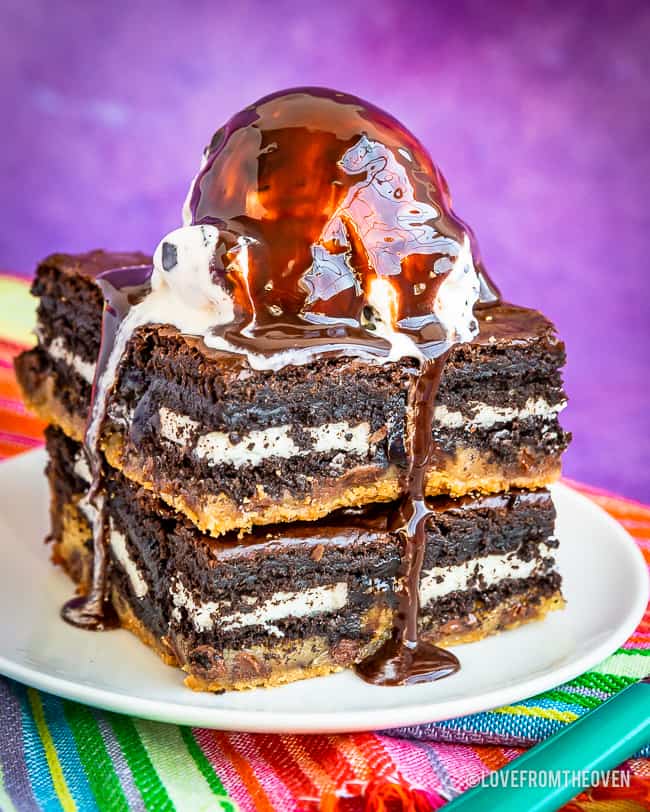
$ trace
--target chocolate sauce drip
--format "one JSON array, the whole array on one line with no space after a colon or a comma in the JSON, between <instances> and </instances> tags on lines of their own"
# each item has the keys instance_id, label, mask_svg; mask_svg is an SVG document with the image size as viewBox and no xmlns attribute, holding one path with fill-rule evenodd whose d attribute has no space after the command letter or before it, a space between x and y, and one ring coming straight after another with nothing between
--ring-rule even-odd
<instances>
[{"instance_id":1,"label":"chocolate sauce drip","mask_svg":"<svg viewBox=\"0 0 650 812\"><path fill-rule=\"evenodd\" d=\"M61 615L64 620L72 625L88 630L96 631L112 629L119 627L119 620L110 600L108 592L108 526L103 488L103 463L100 448L101 427L106 415L108 396L98 398L98 388L112 352L120 325L134 303L142 298L149 290L148 282L152 272L152 266L134 266L105 272L96 277L105 299L102 323L102 336L91 396L90 413L83 447L91 475L91 484L85 498L88 510L92 511L93 549L93 572L91 586L87 595L73 598L62 607ZM97 430L90 436L94 419Z\"/></svg>"},{"instance_id":2,"label":"chocolate sauce drip","mask_svg":"<svg viewBox=\"0 0 650 812\"><path fill-rule=\"evenodd\" d=\"M356 671L365 681L379 685L415 684L445 677L459 670L461 664L452 653L420 640L418 632L419 602L419 587L425 550L427 520L434 514L426 502L426 473L430 465L435 462L436 446L433 439L433 421L437 391L448 353L423 361L421 369L411 386L407 432L408 467L404 490L404 498L391 523L393 528L403 536L402 583L398 597L398 610L391 636L375 654L356 666Z\"/></svg>"},{"instance_id":3,"label":"chocolate sauce drip","mask_svg":"<svg viewBox=\"0 0 650 812\"><path fill-rule=\"evenodd\" d=\"M435 456L432 427L437 390L449 345L459 338L434 315L440 287L449 272L475 269L480 283L479 305L497 303L500 295L482 266L472 231L453 213L447 182L419 141L392 116L353 96L319 88L299 88L268 96L238 114L215 134L189 196L189 221L195 225L217 225L220 243L210 266L212 283L226 286L233 299L235 320L214 330L232 349L270 357L290 348L316 348L317 354L388 356L391 343L374 331L386 326L387 315L368 312L374 282L390 279L390 328L410 336L424 360L411 388L407 436L408 464L402 503L391 524L403 535L403 583L393 635L376 654L356 668L366 681L388 685L430 681L457 671L460 663L452 654L418 639L419 590L429 509L425 500L425 475ZM97 392L122 322L134 301L145 293L152 268L141 266L110 271L97 277L106 298L100 355L96 373L85 445L93 480L87 500L95 510L93 582L88 597L67 603L62 614L68 622L92 629L109 628L107 584L108 557L100 439L108 399L105 385L100 398ZM173 274L177 257L163 248L163 272Z\"/></svg>"}]
</instances>

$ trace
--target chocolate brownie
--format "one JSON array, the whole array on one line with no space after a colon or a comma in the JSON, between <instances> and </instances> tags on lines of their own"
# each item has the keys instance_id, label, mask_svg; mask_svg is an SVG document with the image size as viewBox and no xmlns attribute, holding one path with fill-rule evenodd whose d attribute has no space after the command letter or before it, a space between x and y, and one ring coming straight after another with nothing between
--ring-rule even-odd
<instances>
[{"instance_id":1,"label":"chocolate brownie","mask_svg":"<svg viewBox=\"0 0 650 812\"><path fill-rule=\"evenodd\" d=\"M191 517L201 529L216 535L231 529L288 520L314 520L337 508L397 499L406 460L405 439L408 392L416 369L410 360L379 364L348 357L317 358L310 364L271 371L251 369L244 357L207 348L201 340L155 324L137 330L128 345L105 421L103 439L110 462L133 480L151 488L168 503ZM560 372L566 355L551 323L537 311L505 304L478 312L479 334L471 343L454 345L445 366L436 402L433 436L440 452L428 473L428 493L498 492L513 487L541 487L555 479L569 438L559 425L558 416L566 401ZM62 426L72 437L81 441L88 413L94 362L99 351L102 299L96 280L98 267L125 261L125 256L93 253L80 256L54 255L39 265L33 290L39 297L39 345L18 358L15 366L26 398L46 420Z\"/></svg>"},{"instance_id":2,"label":"chocolate brownie","mask_svg":"<svg viewBox=\"0 0 650 812\"><path fill-rule=\"evenodd\" d=\"M565 350L551 323L538 312L506 303L483 265L474 234L453 210L447 182L420 142L389 114L354 96L321 88L297 88L265 97L234 115L211 139L183 206L183 225L162 238L152 257L95 252L77 257L54 254L39 267L33 291L39 298L38 346L17 359L16 369L28 403L60 430L51 452L74 463L49 467L56 498L53 519L57 558L82 582L87 594L64 605L62 618L80 628L107 629L120 618L169 660L182 663L191 686L209 689L271 684L354 664L364 680L385 686L434 680L458 670L457 658L434 644L469 639L539 616L562 603L554 564L553 507L545 487L559 475L560 457L569 439L557 420L565 401L561 375Z\"/></svg>"},{"instance_id":3,"label":"chocolate brownie","mask_svg":"<svg viewBox=\"0 0 650 812\"><path fill-rule=\"evenodd\" d=\"M187 673L187 684L196 689L215 690L270 685L350 667L376 650L389 634L395 609L403 539L388 527L391 505L342 510L318 522L271 525L240 537L233 531L217 539L201 533L191 522L116 471L109 469L104 480L109 526L111 598L125 624L153 646L165 659L178 663ZM420 591L421 604L420 627L424 638L443 645L471 640L539 616L561 605L560 577L555 567L554 508L548 492L514 491L507 495L432 499ZM89 479L81 446L56 428L47 429L48 473L52 495L52 535L54 556L83 587L89 588L92 535L83 507Z\"/></svg>"}]
</instances>

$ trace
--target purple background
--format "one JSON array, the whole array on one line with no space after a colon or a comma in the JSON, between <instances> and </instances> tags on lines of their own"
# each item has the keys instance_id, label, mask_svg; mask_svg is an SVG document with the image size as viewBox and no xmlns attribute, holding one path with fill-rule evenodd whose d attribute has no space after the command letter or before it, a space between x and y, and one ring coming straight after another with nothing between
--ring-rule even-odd
<instances>
[{"instance_id":1,"label":"purple background","mask_svg":"<svg viewBox=\"0 0 650 812\"><path fill-rule=\"evenodd\" d=\"M640 2L465 2L256 2L137 3L4 0L0 14L0 109L4 128L0 156L0 265L29 274L38 259L53 250L78 250L99 247L153 249L160 237L179 223L181 203L206 141L230 114L269 91L302 84L322 84L355 93L391 111L422 139L449 179L458 213L475 227L488 269L509 299L538 307L554 319L568 346L567 386L572 400L564 421L576 436L564 465L567 474L650 502L650 401L647 358L650 347L648 260L650 155L650 6Z\"/></svg>"}]
</instances>

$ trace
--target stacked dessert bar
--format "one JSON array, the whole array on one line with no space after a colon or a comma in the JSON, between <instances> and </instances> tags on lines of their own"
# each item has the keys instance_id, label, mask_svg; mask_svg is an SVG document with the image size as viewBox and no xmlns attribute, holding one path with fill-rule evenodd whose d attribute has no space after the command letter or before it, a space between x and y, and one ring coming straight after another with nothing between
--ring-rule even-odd
<instances>
[{"instance_id":1,"label":"stacked dessert bar","mask_svg":"<svg viewBox=\"0 0 650 812\"><path fill-rule=\"evenodd\" d=\"M285 354L289 332L296 347L313 346L314 319L299 311L311 332L287 329L286 296L281 321L263 325L261 301L278 282L278 275L253 289L249 267L246 292L258 307L256 325L268 328L254 354L234 347L232 335L217 342L217 331L188 330L186 317L150 306L188 247L187 231L199 228L203 247L207 244L197 189L206 189L209 177L193 183L191 223L163 241L130 314L140 313L126 333L124 313L116 333L107 330L107 310L114 314L106 282L113 268L146 268L152 260L141 254L50 255L37 269L32 292L39 298L37 346L18 357L15 368L27 403L47 421L53 557L77 583L81 595L99 595L106 616L111 605L121 622L168 662L183 667L190 688L212 691L273 685L332 672L369 663L403 630L415 602L416 640L436 647L471 641L543 616L562 605L561 578L555 566L554 507L547 486L559 475L561 454L569 439L557 420L565 401L561 375L565 350L551 323L537 311L495 301L474 311L470 340L447 340L437 386L428 395L435 404L423 472L421 554L417 570L407 566L415 534L405 516L404 495L413 468L414 382L421 374L422 358L388 352L391 336L384 330L380 351L341 351L329 311L318 324L332 339L324 349L277 363L278 353L267 349L282 326ZM226 261L215 272L215 249L210 258L211 283L232 294L234 322L241 299ZM379 309L372 295L358 291L364 309L359 324ZM332 98L299 91L313 110ZM108 334L121 349L106 363ZM376 682L409 682L409 674L396 673ZM332 262L343 256L322 237ZM302 288L290 280L291 292L315 289L303 278ZM275 300L263 311L280 319ZM292 94L259 104L276 106ZM282 145L282 134L275 124L274 143ZM262 348L275 362L261 364ZM247 341L256 333L241 329Z\"/></svg>"},{"instance_id":2,"label":"stacked dessert bar","mask_svg":"<svg viewBox=\"0 0 650 812\"><path fill-rule=\"evenodd\" d=\"M350 666L372 651L390 630L400 559L400 537L388 530L387 521L402 465L409 362L378 367L355 360L326 361L273 373L252 371L240 357L218 357L171 329L145 328L133 338L108 410L103 446L111 465L105 481L109 507L112 599L123 622L169 661L181 663L192 687L211 690L281 682ZM565 353L550 323L535 311L504 305L486 311L477 340L455 347L444 371L435 412L435 437L444 453L444 467L428 475L435 517L428 530L421 590L421 623L436 644L468 641L540 616L561 604L559 575L554 566L554 509L546 485L556 477L566 439L556 417L564 399L560 375ZM47 432L54 557L85 590L90 586L92 563L92 532L82 507L90 476L81 447L101 329L102 297L95 278L99 270L124 262L124 257L96 252L85 256L54 255L39 266L33 292L40 297L37 347L18 358L17 371L27 402L52 425Z\"/></svg>"}]
</instances>

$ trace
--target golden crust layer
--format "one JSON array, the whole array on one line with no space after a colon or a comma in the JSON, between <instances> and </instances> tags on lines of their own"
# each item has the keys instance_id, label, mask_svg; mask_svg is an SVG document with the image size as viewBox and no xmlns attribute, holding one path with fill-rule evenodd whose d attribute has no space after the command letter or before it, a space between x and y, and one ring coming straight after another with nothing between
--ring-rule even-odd
<instances>
[{"instance_id":1,"label":"golden crust layer","mask_svg":"<svg viewBox=\"0 0 650 812\"><path fill-rule=\"evenodd\" d=\"M385 607L375 607L364 615L361 621L362 627L373 633L371 639L367 643L345 639L332 648L324 637L312 636L300 640L274 641L272 646L256 645L247 647L245 651L225 650L215 667L205 674L190 674L185 680L185 685L197 691L244 690L257 687L275 687L299 680L321 676L350 668L376 651L389 635L392 628L392 611ZM186 665L181 661L181 667L187 671Z\"/></svg>"},{"instance_id":2,"label":"golden crust layer","mask_svg":"<svg viewBox=\"0 0 650 812\"><path fill-rule=\"evenodd\" d=\"M54 379L48 376L41 380L37 386L28 386L26 381L22 380L19 367L15 371L23 400L28 409L33 412L46 423L57 426L69 437L78 442L83 442L85 434L85 421L78 415L71 413L56 395L54 384Z\"/></svg>"},{"instance_id":3,"label":"golden crust layer","mask_svg":"<svg viewBox=\"0 0 650 812\"><path fill-rule=\"evenodd\" d=\"M470 615L455 620L441 626L437 625L422 631L422 637L430 642L443 647L474 642L503 631L515 628L529 622L543 619L549 612L562 609L566 604L560 591L534 602L536 597L532 590L511 597L494 608L487 610L477 606Z\"/></svg>"},{"instance_id":4,"label":"golden crust layer","mask_svg":"<svg viewBox=\"0 0 650 812\"><path fill-rule=\"evenodd\" d=\"M401 489L398 469L393 465L384 471L373 473L366 483L358 482L359 476L354 474L337 480L336 488L325 485L306 498L286 493L280 500L270 498L260 486L255 500L240 505L225 494L210 495L197 502L190 502L185 495L174 491L172 483L162 481L154 482L147 470L147 461L125 451L123 438L114 434L105 442L104 451L108 463L131 480L151 491L172 507L187 516L202 532L217 536L232 530L249 531L253 526L298 521L313 522L339 509L393 501L400 497ZM512 488L540 489L555 481L560 476L560 465L549 459L528 475L505 478L502 471L486 462L478 452L463 450L445 461L445 469L430 471L427 475L427 495L432 496L443 494L457 497L472 493L488 494L506 491Z\"/></svg>"},{"instance_id":5,"label":"golden crust layer","mask_svg":"<svg viewBox=\"0 0 650 812\"><path fill-rule=\"evenodd\" d=\"M257 687L273 687L302 679L321 676L348 668L373 653L387 637L393 621L389 616L387 624L382 621L378 629L378 636L371 644L355 652L354 658L347 658L347 664L337 664L337 655L330 652L321 638L309 638L292 647L280 660L278 671L269 670L266 677L262 671L256 673L255 669L269 662L269 650L261 646L253 647L245 653L251 664L248 677L237 679L207 679L192 675L185 678L185 685L197 691L241 690ZM532 591L513 598L490 610L476 609L472 615L455 621L456 630L447 632L423 632L422 639L443 647L475 642L491 635L534 621L541 620L550 612L563 608L565 603L560 591L527 606L526 601L536 598ZM302 665L304 658L320 660L317 664Z\"/></svg>"}]
</instances>

